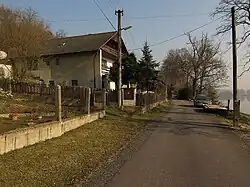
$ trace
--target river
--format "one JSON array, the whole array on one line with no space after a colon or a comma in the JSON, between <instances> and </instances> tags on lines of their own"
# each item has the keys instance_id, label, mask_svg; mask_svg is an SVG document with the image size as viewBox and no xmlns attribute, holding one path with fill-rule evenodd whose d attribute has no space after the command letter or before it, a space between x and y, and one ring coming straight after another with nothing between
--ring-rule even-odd
<instances>
[{"instance_id":1,"label":"river","mask_svg":"<svg viewBox=\"0 0 250 187\"><path fill-rule=\"evenodd\" d=\"M241 101L241 104L240 108L242 113L250 114L250 101L244 100L246 101ZM230 109L233 109L233 103L231 99L230 104ZM227 106L227 101L221 101L223 105Z\"/></svg>"}]
</instances>

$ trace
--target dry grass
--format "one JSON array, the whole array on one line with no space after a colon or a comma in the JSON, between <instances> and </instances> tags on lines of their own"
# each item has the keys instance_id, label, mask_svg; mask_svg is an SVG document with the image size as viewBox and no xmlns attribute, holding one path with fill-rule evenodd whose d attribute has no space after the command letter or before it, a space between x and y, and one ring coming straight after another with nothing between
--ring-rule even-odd
<instances>
[{"instance_id":1,"label":"dry grass","mask_svg":"<svg viewBox=\"0 0 250 187\"><path fill-rule=\"evenodd\" d=\"M32 96L18 96L16 95L12 98L4 97L0 95L0 114L8 114L6 115L13 113L22 114L22 118L19 114L18 120L16 121L11 120L7 118L1 118L0 116L0 133L20 128L27 127L31 119L34 123L37 124L48 122L55 120L55 117L53 117L54 113L55 113L55 106L51 104L46 104L44 99L40 97ZM72 118L83 114L81 108L77 107L69 107L63 106L62 109L62 115L64 119L67 118ZM43 115L53 114L53 115L49 117L45 116L40 120L37 120L33 117L40 112Z\"/></svg>"},{"instance_id":2,"label":"dry grass","mask_svg":"<svg viewBox=\"0 0 250 187\"><path fill-rule=\"evenodd\" d=\"M1 97L0 95L0 114L6 114L11 113L13 109L18 113L32 113L34 109L38 109L42 112L53 112L55 111L55 107L54 105L46 104L44 100L35 98L36 97L28 96L14 96L14 98Z\"/></svg>"},{"instance_id":3,"label":"dry grass","mask_svg":"<svg viewBox=\"0 0 250 187\"><path fill-rule=\"evenodd\" d=\"M149 119L167 109L167 105L165 105L159 109L155 109L150 114L140 115L135 114L129 117L127 112L117 110L116 108L109 108L107 111L107 117L70 132L58 138L50 140L28 147L5 154L7 155L0 156L0 187L7 186L7 187L14 186L37 186L70 186L78 183L82 179L87 176L89 172L96 168L113 154L117 152L121 147L137 135L145 125L145 119Z\"/></svg>"},{"instance_id":4,"label":"dry grass","mask_svg":"<svg viewBox=\"0 0 250 187\"><path fill-rule=\"evenodd\" d=\"M28 124L32 118L33 117L27 116L25 117L18 117L18 120L12 120L8 118L0 118L0 133L1 133L13 130L20 128L28 127ZM34 120L32 122L35 124L33 125L43 123L50 122L56 119L54 118L56 117L51 117L47 116L49 117L44 117L41 119L37 119L33 118Z\"/></svg>"},{"instance_id":5,"label":"dry grass","mask_svg":"<svg viewBox=\"0 0 250 187\"><path fill-rule=\"evenodd\" d=\"M244 129L248 129L246 130L250 129L250 115L248 114L241 113L239 118L239 122L240 124L243 128ZM225 119L224 120L227 124L232 126L233 124L233 112L229 112L229 115L227 116L221 116Z\"/></svg>"}]
</instances>

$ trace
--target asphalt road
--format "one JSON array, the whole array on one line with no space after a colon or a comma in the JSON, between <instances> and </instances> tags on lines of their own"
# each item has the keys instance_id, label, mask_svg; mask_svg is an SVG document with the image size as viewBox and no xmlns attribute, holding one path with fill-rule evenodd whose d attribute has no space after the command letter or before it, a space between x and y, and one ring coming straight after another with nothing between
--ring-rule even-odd
<instances>
[{"instance_id":1,"label":"asphalt road","mask_svg":"<svg viewBox=\"0 0 250 187\"><path fill-rule=\"evenodd\" d=\"M168 114L164 114L159 120L152 121L151 128L153 131L148 139L137 152L133 154L132 158L123 165L119 171L105 186L112 187L203 187L250 187L250 156L249 147L245 145L238 135L224 128L220 128L217 117L197 112L194 108L186 106L181 106L185 103L179 101Z\"/></svg>"}]
</instances>

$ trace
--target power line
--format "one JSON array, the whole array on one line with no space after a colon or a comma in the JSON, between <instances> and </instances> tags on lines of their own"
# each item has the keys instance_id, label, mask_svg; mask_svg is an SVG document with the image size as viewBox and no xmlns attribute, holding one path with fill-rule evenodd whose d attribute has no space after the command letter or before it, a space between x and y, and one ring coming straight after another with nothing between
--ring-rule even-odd
<instances>
[{"instance_id":1,"label":"power line","mask_svg":"<svg viewBox=\"0 0 250 187\"><path fill-rule=\"evenodd\" d=\"M135 19L133 20L140 19L150 19L163 18L167 18L182 17L187 17L191 16L189 17L196 16L206 16L210 14L208 13L199 13L195 14L183 14L167 15L163 15L147 16L136 16L128 18L129 19Z\"/></svg>"},{"instance_id":2,"label":"power line","mask_svg":"<svg viewBox=\"0 0 250 187\"><path fill-rule=\"evenodd\" d=\"M177 15L179 14L173 15L163 15L147 16L137 16L124 18L124 20L145 20L150 19L167 18L184 17L191 17L195 16L196 18L197 16L210 15L207 13L200 13L196 14L181 14ZM80 22L97 21L104 21L108 18L105 19L101 18L95 18L91 19L79 19L63 20L51 20L47 22ZM113 20L111 19L110 19L108 20Z\"/></svg>"},{"instance_id":3,"label":"power line","mask_svg":"<svg viewBox=\"0 0 250 187\"><path fill-rule=\"evenodd\" d=\"M101 12L106 19L113 28L115 30L117 29L115 27L106 15L105 13L99 5L96 0L93 0L93 1Z\"/></svg>"},{"instance_id":4,"label":"power line","mask_svg":"<svg viewBox=\"0 0 250 187\"><path fill-rule=\"evenodd\" d=\"M186 35L186 33L190 33L195 31L210 24L211 24L216 21L222 18L223 17L225 17L223 16L221 17L220 17L212 21L208 22L208 23L196 28L191 30L188 32L184 33L180 35L161 42L156 43L156 44L150 45L148 46L154 46L157 44L160 45L158 44L162 44L162 42L165 42L164 43L175 39ZM135 48L137 49L132 49L128 51L133 51L138 50L143 48ZM164 61L166 57L163 58L163 59L157 62L158 63L160 63ZM225 37L221 38L220 42L224 39L224 38Z\"/></svg>"},{"instance_id":5,"label":"power line","mask_svg":"<svg viewBox=\"0 0 250 187\"><path fill-rule=\"evenodd\" d=\"M202 28L215 22L225 16L221 16L223 17L220 17L216 19L205 24L191 30L179 35L163 41L159 42L158 42L154 44L149 45L149 47L151 47L165 43L169 42L170 41L174 40L186 35L187 33L191 33ZM130 51L140 50L143 48L141 47L139 48L137 48L129 50Z\"/></svg>"},{"instance_id":6,"label":"power line","mask_svg":"<svg viewBox=\"0 0 250 187\"><path fill-rule=\"evenodd\" d=\"M107 2L109 5L112 10L113 8L111 1L112 0L107 0Z\"/></svg>"},{"instance_id":7,"label":"power line","mask_svg":"<svg viewBox=\"0 0 250 187\"><path fill-rule=\"evenodd\" d=\"M97 21L106 21L106 19L100 18L96 18L92 19L79 19L65 20L52 20L46 21L51 23L62 22L82 22Z\"/></svg>"},{"instance_id":8,"label":"power line","mask_svg":"<svg viewBox=\"0 0 250 187\"><path fill-rule=\"evenodd\" d=\"M134 46L136 46L135 38L133 36L132 31L128 30L128 33L132 41Z\"/></svg>"}]
</instances>

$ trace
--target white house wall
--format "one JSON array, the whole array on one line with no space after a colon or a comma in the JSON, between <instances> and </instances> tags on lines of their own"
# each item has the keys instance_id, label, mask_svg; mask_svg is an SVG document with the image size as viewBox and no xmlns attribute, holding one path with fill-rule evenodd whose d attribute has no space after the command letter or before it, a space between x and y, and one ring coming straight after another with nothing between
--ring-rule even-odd
<instances>
[{"instance_id":1,"label":"white house wall","mask_svg":"<svg viewBox=\"0 0 250 187\"><path fill-rule=\"evenodd\" d=\"M96 88L102 88L102 73L101 75L102 67L102 63L101 65L102 59L102 50L100 49L97 54L96 58L95 59L95 63L96 69L95 73L96 77L95 75L96 81Z\"/></svg>"},{"instance_id":2,"label":"white house wall","mask_svg":"<svg viewBox=\"0 0 250 187\"><path fill-rule=\"evenodd\" d=\"M97 88L101 88L101 72L100 70L101 66L100 62L101 58L101 54L102 53L99 52L95 53L88 53L90 54L84 53L80 54L64 55L60 57L59 58L59 65L56 65L56 58L54 58L51 62L51 80L55 81L56 84L61 84L61 85L66 81L67 85L71 85L71 81L73 80L77 80L79 86L92 87L94 86L94 64L95 66L95 70L96 86ZM92 63L95 62L95 64Z\"/></svg>"}]
</instances>

